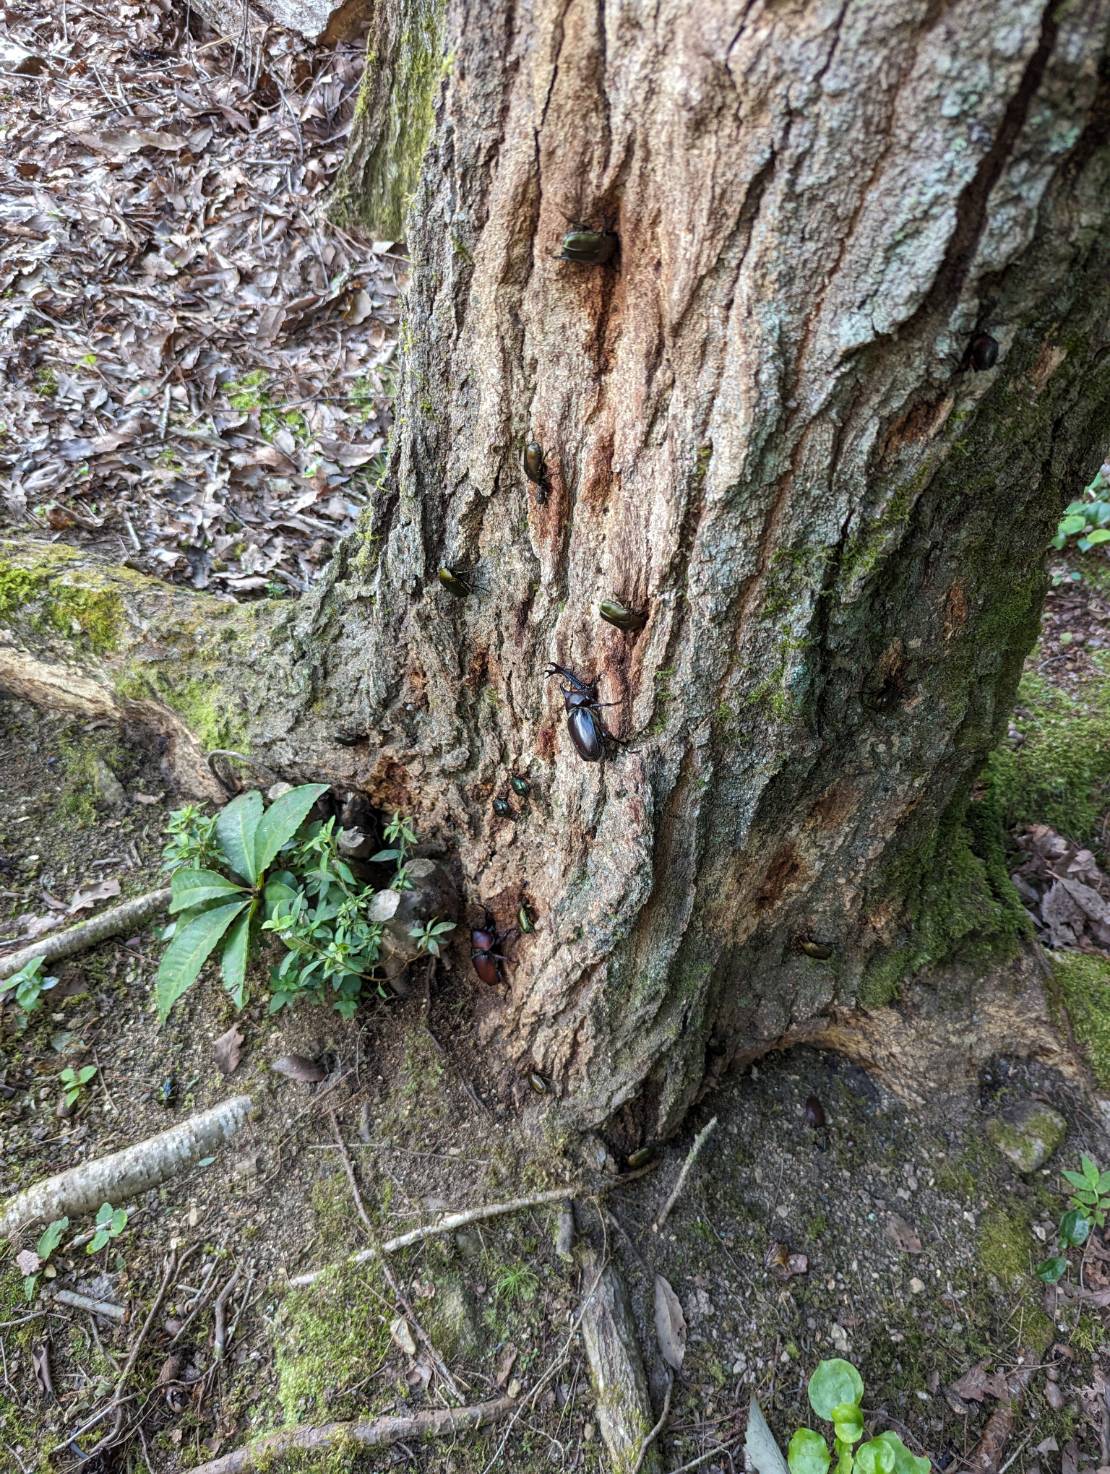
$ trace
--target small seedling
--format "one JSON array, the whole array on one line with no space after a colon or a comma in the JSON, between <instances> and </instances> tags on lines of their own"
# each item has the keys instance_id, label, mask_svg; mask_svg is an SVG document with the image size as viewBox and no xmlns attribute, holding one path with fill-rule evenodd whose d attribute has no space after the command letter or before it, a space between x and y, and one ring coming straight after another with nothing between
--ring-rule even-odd
<instances>
[{"instance_id":1,"label":"small seedling","mask_svg":"<svg viewBox=\"0 0 1110 1474\"><path fill-rule=\"evenodd\" d=\"M836 1474L851 1474L855 1468L862 1474L930 1474L930 1460L912 1454L895 1432L889 1430L862 1443L864 1428L862 1409L864 1385L857 1368L845 1360L837 1358L820 1362L811 1377L808 1386L809 1402L817 1416L833 1424ZM787 1460L791 1474L826 1474L833 1461L825 1436L803 1426L796 1430L789 1442Z\"/></svg>"},{"instance_id":2,"label":"small seedling","mask_svg":"<svg viewBox=\"0 0 1110 1474\"><path fill-rule=\"evenodd\" d=\"M1035 1272L1044 1283L1055 1284L1064 1276L1070 1264L1065 1254L1069 1248L1082 1246L1088 1239L1092 1226L1104 1229L1110 1207L1110 1171L1102 1171L1092 1159L1083 1154L1080 1172L1064 1170L1062 1176L1074 1189L1069 1199L1069 1208L1060 1218L1057 1234L1059 1253L1046 1259L1036 1266Z\"/></svg>"},{"instance_id":3,"label":"small seedling","mask_svg":"<svg viewBox=\"0 0 1110 1474\"><path fill-rule=\"evenodd\" d=\"M69 1217L63 1217L50 1223L40 1236L36 1243L33 1257L37 1258L38 1264L29 1272L24 1275L23 1284L25 1299L29 1302L34 1298L41 1272L45 1269L50 1258L58 1247L62 1237L69 1225ZM52 1275L55 1271L47 1270L48 1275Z\"/></svg>"},{"instance_id":4,"label":"small seedling","mask_svg":"<svg viewBox=\"0 0 1110 1474\"><path fill-rule=\"evenodd\" d=\"M96 1232L86 1247L86 1253L91 1255L98 1252L123 1232L128 1220L127 1212L122 1209L114 1209L110 1203L105 1202L98 1211L96 1219Z\"/></svg>"},{"instance_id":5,"label":"small seedling","mask_svg":"<svg viewBox=\"0 0 1110 1474\"><path fill-rule=\"evenodd\" d=\"M1083 491L1081 498L1069 504L1060 520L1052 546L1062 550L1071 538L1075 538L1078 549L1083 552L1101 544L1110 542L1110 462L1100 468L1091 482Z\"/></svg>"},{"instance_id":6,"label":"small seedling","mask_svg":"<svg viewBox=\"0 0 1110 1474\"><path fill-rule=\"evenodd\" d=\"M408 852L417 841L417 835L404 817L395 811L384 830L384 837L390 846L376 853L370 858L370 863L385 863L395 860L397 867L391 888L399 891L412 888L407 873Z\"/></svg>"},{"instance_id":7,"label":"small seedling","mask_svg":"<svg viewBox=\"0 0 1110 1474\"><path fill-rule=\"evenodd\" d=\"M533 1269L523 1264L507 1265L499 1271L494 1280L494 1295L497 1300L516 1304L529 1303L534 1300L539 1289L539 1278Z\"/></svg>"},{"instance_id":8,"label":"small seedling","mask_svg":"<svg viewBox=\"0 0 1110 1474\"><path fill-rule=\"evenodd\" d=\"M446 934L454 930L456 923L448 921L439 921L434 918L426 923L414 923L410 928L410 936L415 939L420 950L436 957L440 956L442 940Z\"/></svg>"},{"instance_id":9,"label":"small seedling","mask_svg":"<svg viewBox=\"0 0 1110 1474\"><path fill-rule=\"evenodd\" d=\"M42 1005L42 995L54 987L59 979L55 976L42 976L44 960L41 956L31 960L10 977L0 982L0 997L14 990L15 1002L25 1015L29 1015Z\"/></svg>"},{"instance_id":10,"label":"small seedling","mask_svg":"<svg viewBox=\"0 0 1110 1474\"><path fill-rule=\"evenodd\" d=\"M62 1070L58 1077L63 1087L65 1103L67 1107L72 1108L76 1103L83 1092L85 1087L95 1076L97 1072L97 1065L86 1065L77 1070L68 1067Z\"/></svg>"}]
</instances>

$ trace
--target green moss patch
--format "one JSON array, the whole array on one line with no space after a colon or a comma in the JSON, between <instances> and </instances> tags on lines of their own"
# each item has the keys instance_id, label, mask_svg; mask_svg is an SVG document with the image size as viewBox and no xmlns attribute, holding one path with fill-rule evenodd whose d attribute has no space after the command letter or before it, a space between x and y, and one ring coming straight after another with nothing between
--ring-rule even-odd
<instances>
[{"instance_id":1,"label":"green moss patch","mask_svg":"<svg viewBox=\"0 0 1110 1474\"><path fill-rule=\"evenodd\" d=\"M372 1262L357 1267L338 1266L328 1270L312 1286L289 1293L281 1309L275 1332L275 1363L278 1381L278 1398L286 1424L311 1423L354 1416L366 1403L357 1396L385 1360L391 1346L386 1310L391 1303L379 1282L380 1274Z\"/></svg>"},{"instance_id":2,"label":"green moss patch","mask_svg":"<svg viewBox=\"0 0 1110 1474\"><path fill-rule=\"evenodd\" d=\"M1098 849L1100 820L1110 803L1110 680L1093 682L1079 699L1053 686L1037 674L1027 673L1020 682L1014 724L1022 740L999 749L989 759L988 780L1007 828L1036 823L1046 824L1068 837Z\"/></svg>"},{"instance_id":3,"label":"green moss patch","mask_svg":"<svg viewBox=\"0 0 1110 1474\"><path fill-rule=\"evenodd\" d=\"M1059 952L1053 956L1053 998L1057 1006L1065 1011L1076 1039L1082 1046L1096 1080L1102 1089L1110 1091L1110 960L1103 957L1076 952Z\"/></svg>"},{"instance_id":4,"label":"green moss patch","mask_svg":"<svg viewBox=\"0 0 1110 1474\"><path fill-rule=\"evenodd\" d=\"M59 545L37 550L33 564L0 555L0 620L27 619L34 628L51 628L98 653L105 653L117 648L119 627L124 615L123 602L117 590L74 566L78 560L73 552Z\"/></svg>"}]
</instances>

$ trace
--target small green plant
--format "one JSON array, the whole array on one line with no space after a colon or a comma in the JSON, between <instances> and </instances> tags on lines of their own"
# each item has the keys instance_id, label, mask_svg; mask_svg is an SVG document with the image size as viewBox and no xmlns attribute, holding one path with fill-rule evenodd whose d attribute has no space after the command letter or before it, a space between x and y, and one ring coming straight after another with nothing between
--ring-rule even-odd
<instances>
[{"instance_id":1,"label":"small green plant","mask_svg":"<svg viewBox=\"0 0 1110 1474\"><path fill-rule=\"evenodd\" d=\"M808 1386L808 1400L816 1415L833 1424L836 1474L850 1474L857 1468L861 1474L930 1474L930 1460L912 1454L895 1432L888 1431L861 1443L864 1432L862 1408L864 1385L858 1370L846 1360L837 1358L820 1362L811 1377ZM825 1474L833 1461L825 1436L803 1426L796 1430L789 1442L787 1460L791 1474Z\"/></svg>"},{"instance_id":2,"label":"small green plant","mask_svg":"<svg viewBox=\"0 0 1110 1474\"><path fill-rule=\"evenodd\" d=\"M306 823L309 810L328 785L310 784L288 790L265 809L257 791L238 795L210 822L183 810L174 815L166 863L172 870L170 911L178 917L157 975L156 1000L161 1020L196 979L206 960L219 948L223 983L238 1008L245 1003L247 958L260 932L269 933L285 947L285 957L271 969L269 1012L275 1012L301 997L319 1003L329 1000L343 1017L352 1016L367 982L384 992L373 971L380 955L382 924L370 919L374 888L361 884L338 851L334 819ZM407 875L407 856L417 837L405 818L395 813L384 833L392 846L372 857L374 862L396 861L393 889L412 888ZM438 955L439 938L455 924L435 921L413 927L425 950ZM212 857L198 866L196 856Z\"/></svg>"},{"instance_id":3,"label":"small green plant","mask_svg":"<svg viewBox=\"0 0 1110 1474\"><path fill-rule=\"evenodd\" d=\"M0 995L14 991L15 1002L25 1015L29 1015L41 1007L44 993L55 987L59 979L55 976L42 976L44 959L39 957L31 960L8 978L0 982Z\"/></svg>"},{"instance_id":4,"label":"small green plant","mask_svg":"<svg viewBox=\"0 0 1110 1474\"><path fill-rule=\"evenodd\" d=\"M58 1077L63 1087L64 1099L67 1107L72 1108L77 1102L85 1088L97 1073L97 1065L86 1065L77 1070L67 1067L60 1072Z\"/></svg>"},{"instance_id":5,"label":"small green plant","mask_svg":"<svg viewBox=\"0 0 1110 1474\"><path fill-rule=\"evenodd\" d=\"M456 923L448 921L441 921L434 918L426 923L415 922L410 928L410 936L415 939L419 948L430 955L438 957L441 952L442 937L455 929Z\"/></svg>"},{"instance_id":6,"label":"small green plant","mask_svg":"<svg viewBox=\"0 0 1110 1474\"><path fill-rule=\"evenodd\" d=\"M1081 1171L1063 1171L1062 1176L1073 1188L1068 1208L1060 1217L1057 1235L1059 1253L1046 1259L1036 1266L1035 1272L1045 1283L1055 1284L1063 1277L1070 1265L1065 1253L1071 1247L1080 1247L1087 1241L1092 1227L1104 1228L1110 1211L1110 1171L1102 1171L1089 1156L1081 1155Z\"/></svg>"},{"instance_id":7,"label":"small green plant","mask_svg":"<svg viewBox=\"0 0 1110 1474\"><path fill-rule=\"evenodd\" d=\"M23 1276L23 1287L25 1299L29 1302L34 1299L39 1279L49 1260L58 1247L62 1237L69 1225L69 1217L63 1217L50 1223L40 1236L35 1245L34 1256L39 1261L36 1267ZM49 1269L48 1274L52 1275L54 1271Z\"/></svg>"},{"instance_id":8,"label":"small green plant","mask_svg":"<svg viewBox=\"0 0 1110 1474\"><path fill-rule=\"evenodd\" d=\"M496 1274L493 1287L495 1298L500 1301L516 1304L530 1303L534 1300L539 1289L539 1278L533 1269L523 1264L507 1265Z\"/></svg>"},{"instance_id":9,"label":"small green plant","mask_svg":"<svg viewBox=\"0 0 1110 1474\"><path fill-rule=\"evenodd\" d=\"M189 804L170 813L167 823L168 840L163 849L163 869L172 872L183 867L201 869L209 867L218 862L219 854L216 838L216 815L205 815L197 805Z\"/></svg>"},{"instance_id":10,"label":"small green plant","mask_svg":"<svg viewBox=\"0 0 1110 1474\"><path fill-rule=\"evenodd\" d=\"M395 811L383 832L390 847L379 851L371 857L371 863L383 863L395 861L398 868L391 886L396 890L412 889L407 874L407 858L409 850L416 842L417 836L405 818Z\"/></svg>"},{"instance_id":11,"label":"small green plant","mask_svg":"<svg viewBox=\"0 0 1110 1474\"><path fill-rule=\"evenodd\" d=\"M1091 548L1110 541L1110 462L1100 467L1093 480L1084 490L1081 497L1068 505L1059 523L1052 544L1057 549L1065 548L1070 539L1075 538L1078 549L1085 552Z\"/></svg>"},{"instance_id":12,"label":"small green plant","mask_svg":"<svg viewBox=\"0 0 1110 1474\"><path fill-rule=\"evenodd\" d=\"M114 1208L108 1201L100 1206L95 1222L96 1231L86 1247L86 1253L90 1255L98 1252L123 1232L128 1220L126 1210Z\"/></svg>"}]
</instances>

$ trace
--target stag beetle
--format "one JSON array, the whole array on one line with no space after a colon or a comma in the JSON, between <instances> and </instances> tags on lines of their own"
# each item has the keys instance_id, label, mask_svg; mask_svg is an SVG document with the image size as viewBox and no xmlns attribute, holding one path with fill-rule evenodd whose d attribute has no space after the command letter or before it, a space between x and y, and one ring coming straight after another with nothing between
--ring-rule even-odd
<instances>
[{"instance_id":1,"label":"stag beetle","mask_svg":"<svg viewBox=\"0 0 1110 1474\"><path fill-rule=\"evenodd\" d=\"M513 934L513 929L498 932L494 917L486 910L483 926L471 930L472 960L476 974L484 983L495 985L501 980L500 962L508 960L495 949Z\"/></svg>"},{"instance_id":2,"label":"stag beetle","mask_svg":"<svg viewBox=\"0 0 1110 1474\"><path fill-rule=\"evenodd\" d=\"M597 678L586 683L567 668L552 663L545 671L545 676L559 675L571 683L569 688L561 685L567 716L567 726L572 742L581 758L589 762L600 761L604 754L606 739L617 741L607 730L599 713L602 706L612 706L620 703L598 703Z\"/></svg>"}]
</instances>

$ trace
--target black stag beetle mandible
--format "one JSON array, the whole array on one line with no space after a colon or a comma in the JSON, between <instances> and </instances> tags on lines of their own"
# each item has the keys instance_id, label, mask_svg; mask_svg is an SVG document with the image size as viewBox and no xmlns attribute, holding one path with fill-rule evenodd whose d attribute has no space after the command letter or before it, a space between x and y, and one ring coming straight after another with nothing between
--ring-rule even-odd
<instances>
[{"instance_id":1,"label":"black stag beetle mandible","mask_svg":"<svg viewBox=\"0 0 1110 1474\"><path fill-rule=\"evenodd\" d=\"M570 686L561 686L567 717L567 727L573 744L580 757L587 762L598 762L604 756L606 740L617 741L607 730L600 712L602 707L620 704L598 702L597 678L587 682L582 680L567 668L552 663L545 671L546 676L558 675L569 682Z\"/></svg>"}]
</instances>

